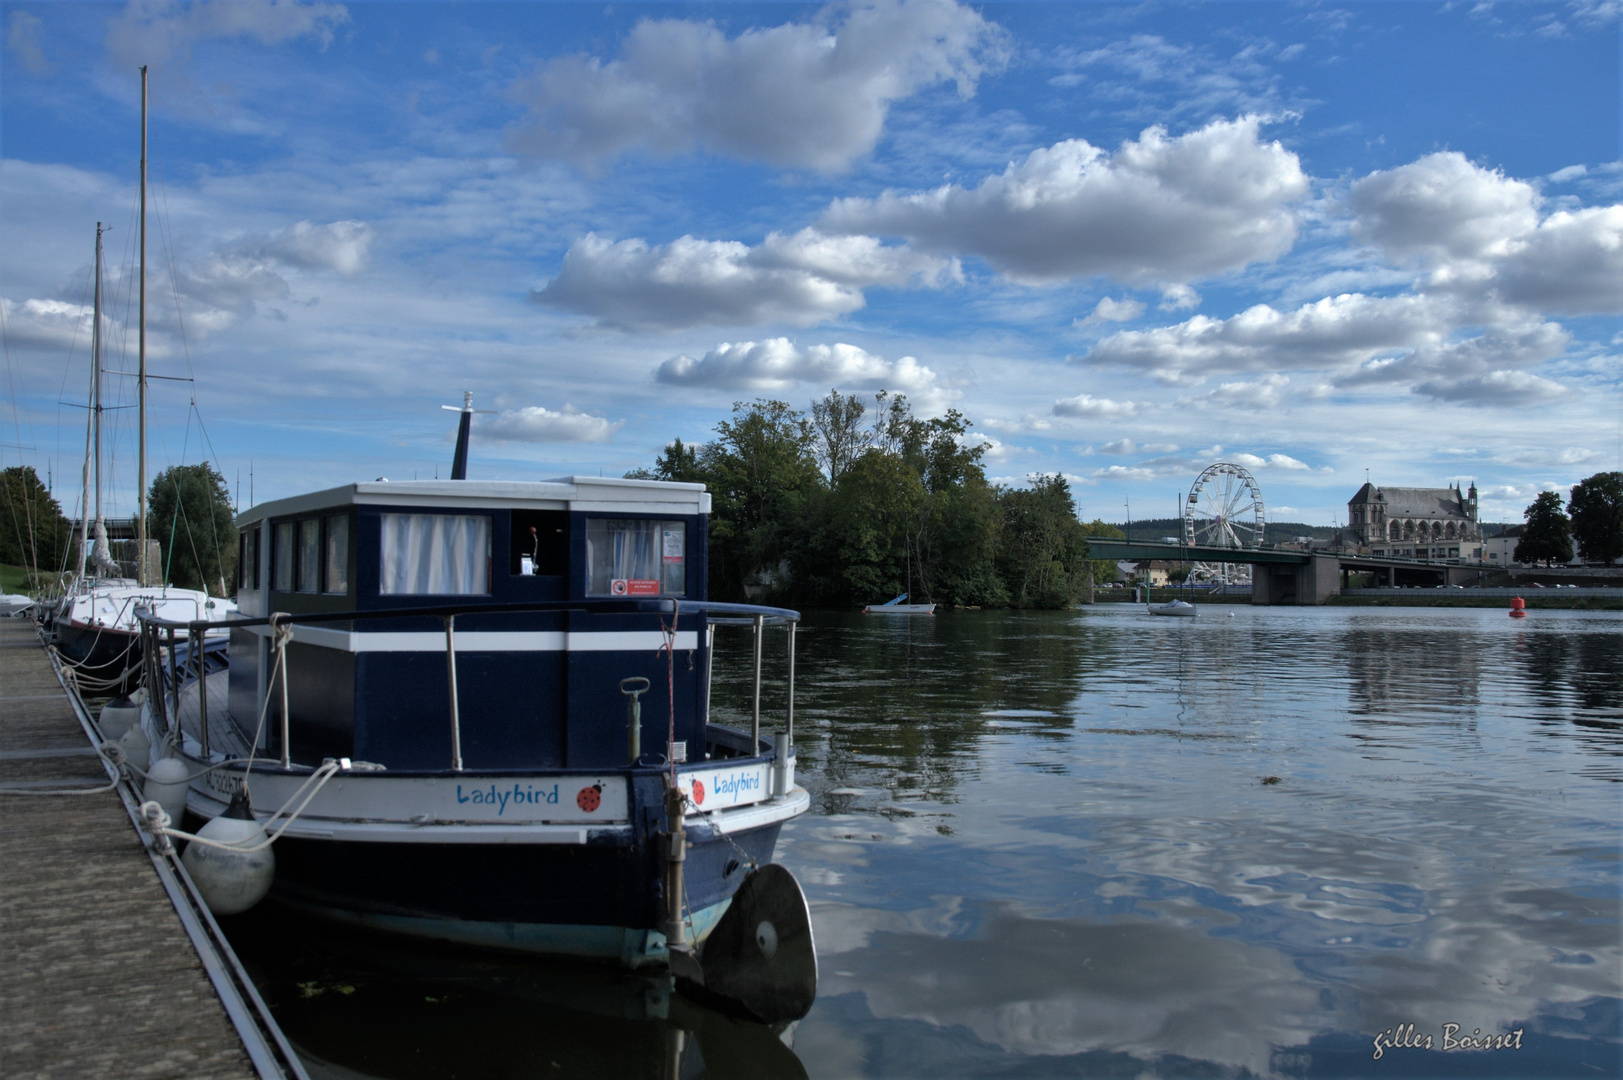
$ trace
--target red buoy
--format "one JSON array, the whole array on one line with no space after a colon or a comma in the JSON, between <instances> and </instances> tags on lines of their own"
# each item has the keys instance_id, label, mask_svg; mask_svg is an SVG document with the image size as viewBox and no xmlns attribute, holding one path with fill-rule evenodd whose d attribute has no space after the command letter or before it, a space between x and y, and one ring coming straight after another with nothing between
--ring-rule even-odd
<instances>
[{"instance_id":1,"label":"red buoy","mask_svg":"<svg viewBox=\"0 0 1623 1080\"><path fill-rule=\"evenodd\" d=\"M1526 618L1525 601L1520 597L1514 597L1511 602L1511 608L1508 614L1512 618Z\"/></svg>"}]
</instances>

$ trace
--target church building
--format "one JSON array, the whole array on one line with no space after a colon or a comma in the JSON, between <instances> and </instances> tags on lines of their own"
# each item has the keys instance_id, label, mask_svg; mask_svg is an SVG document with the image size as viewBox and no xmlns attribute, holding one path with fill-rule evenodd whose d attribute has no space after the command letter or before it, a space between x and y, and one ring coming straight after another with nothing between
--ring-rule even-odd
<instances>
[{"instance_id":1,"label":"church building","mask_svg":"<svg viewBox=\"0 0 1623 1080\"><path fill-rule=\"evenodd\" d=\"M1466 492L1458 486L1439 488L1381 488L1366 482L1348 502L1348 530L1356 536L1360 548L1375 556L1393 556L1426 559L1481 559L1482 533L1477 519L1478 499L1474 482Z\"/></svg>"}]
</instances>

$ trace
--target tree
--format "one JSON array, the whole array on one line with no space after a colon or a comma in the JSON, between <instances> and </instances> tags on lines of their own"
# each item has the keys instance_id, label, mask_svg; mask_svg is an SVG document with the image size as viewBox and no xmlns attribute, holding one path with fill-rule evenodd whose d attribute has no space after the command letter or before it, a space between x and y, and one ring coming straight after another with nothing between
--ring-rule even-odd
<instances>
[{"instance_id":1,"label":"tree","mask_svg":"<svg viewBox=\"0 0 1623 1080\"><path fill-rule=\"evenodd\" d=\"M1573 553L1569 519L1563 511L1561 497L1553 492L1542 492L1524 513L1525 527L1513 553L1514 561L1525 564L1558 562L1565 563L1572 559Z\"/></svg>"},{"instance_id":2,"label":"tree","mask_svg":"<svg viewBox=\"0 0 1623 1080\"><path fill-rule=\"evenodd\" d=\"M835 389L826 398L812 403L812 425L816 435L816 452L818 460L831 485L837 484L844 473L872 444L872 434L861 425L866 411L863 401L855 395L843 395Z\"/></svg>"},{"instance_id":3,"label":"tree","mask_svg":"<svg viewBox=\"0 0 1623 1080\"><path fill-rule=\"evenodd\" d=\"M786 561L792 563L805 551L809 526L807 508L826 488L816 462L814 430L803 414L783 402L761 400L751 403L734 403L733 419L717 424L718 439L702 447L698 461L713 497L710 537L711 596L721 599L741 599L747 595L745 586L765 582L773 592L787 585L779 571Z\"/></svg>"},{"instance_id":4,"label":"tree","mask_svg":"<svg viewBox=\"0 0 1623 1080\"><path fill-rule=\"evenodd\" d=\"M71 538L72 529L57 503L46 490L32 467L14 466L0 471L0 563L25 567L32 572L54 572L63 569Z\"/></svg>"},{"instance_id":5,"label":"tree","mask_svg":"<svg viewBox=\"0 0 1623 1080\"><path fill-rule=\"evenodd\" d=\"M1002 489L999 500L1002 510L1001 566L1012 604L1018 607L1060 608L1073 604L1086 579L1086 531L1076 517L1074 503L1066 480L1060 475L1033 475L1030 489Z\"/></svg>"},{"instance_id":6,"label":"tree","mask_svg":"<svg viewBox=\"0 0 1623 1080\"><path fill-rule=\"evenodd\" d=\"M1569 503L1572 535L1586 562L1603 562L1610 565L1623 555L1623 472L1614 471L1598 473L1572 487Z\"/></svg>"},{"instance_id":7,"label":"tree","mask_svg":"<svg viewBox=\"0 0 1623 1080\"><path fill-rule=\"evenodd\" d=\"M653 469L639 468L625 474L625 478L696 483L708 483L708 477L700 462L699 448L691 444L684 444L680 438L676 438L657 456Z\"/></svg>"},{"instance_id":8,"label":"tree","mask_svg":"<svg viewBox=\"0 0 1623 1080\"><path fill-rule=\"evenodd\" d=\"M156 476L149 493L149 535L159 540L166 579L178 586L202 590L221 596L230 594L229 583L236 580L237 544L229 491L224 477L206 461L193 465L174 466Z\"/></svg>"}]
</instances>

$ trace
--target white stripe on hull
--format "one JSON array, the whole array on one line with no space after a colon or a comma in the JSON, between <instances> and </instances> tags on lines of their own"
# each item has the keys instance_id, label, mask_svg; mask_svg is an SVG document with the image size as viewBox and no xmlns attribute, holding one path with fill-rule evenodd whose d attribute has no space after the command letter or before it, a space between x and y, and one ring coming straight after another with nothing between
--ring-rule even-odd
<instances>
[{"instance_id":1,"label":"white stripe on hull","mask_svg":"<svg viewBox=\"0 0 1623 1080\"><path fill-rule=\"evenodd\" d=\"M665 636L657 630L633 631L458 631L453 634L457 653L655 651L665 646ZM444 632L358 632L311 626L294 626L293 641L352 653L389 652L445 652ZM676 636L675 648L681 652L698 648L696 631L680 631ZM254 627L255 634L269 636L268 627Z\"/></svg>"}]
</instances>

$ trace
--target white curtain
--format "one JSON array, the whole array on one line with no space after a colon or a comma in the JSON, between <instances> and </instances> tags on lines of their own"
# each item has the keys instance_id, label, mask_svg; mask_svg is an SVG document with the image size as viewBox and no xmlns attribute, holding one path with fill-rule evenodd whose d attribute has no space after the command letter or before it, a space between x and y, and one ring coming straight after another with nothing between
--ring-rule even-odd
<instances>
[{"instance_id":1,"label":"white curtain","mask_svg":"<svg viewBox=\"0 0 1623 1080\"><path fill-rule=\"evenodd\" d=\"M454 595L487 595L491 524L490 517L429 514L383 514L382 519L381 594Z\"/></svg>"}]
</instances>

